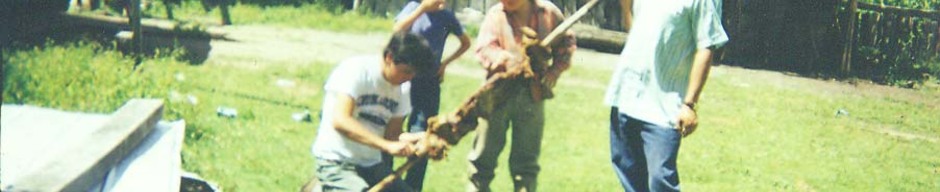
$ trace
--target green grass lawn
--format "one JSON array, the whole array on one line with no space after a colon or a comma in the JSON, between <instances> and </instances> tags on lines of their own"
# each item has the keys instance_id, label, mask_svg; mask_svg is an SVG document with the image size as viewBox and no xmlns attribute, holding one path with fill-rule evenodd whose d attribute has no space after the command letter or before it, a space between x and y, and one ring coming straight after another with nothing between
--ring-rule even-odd
<instances>
[{"instance_id":1,"label":"green grass lawn","mask_svg":"<svg viewBox=\"0 0 940 192\"><path fill-rule=\"evenodd\" d=\"M165 120L186 119L187 125L182 167L220 185L226 191L295 191L311 176L314 162L308 149L316 133L324 80L334 63L318 62L299 64L268 63L255 69L209 63L200 65L190 65L175 59L179 54L172 52L147 60L136 69L131 68L133 60L95 43L50 43L43 48L3 50L3 104L20 103L78 111L110 113L130 98L162 98L166 100ZM912 139L884 134L878 130L891 130L935 139L940 137L939 104L905 100L893 97L826 91L819 87L805 86L796 88L775 86L776 82L759 79L743 79L720 68L713 71L700 105L701 126L697 132L683 141L678 163L683 189L689 191L928 191L940 188L940 144L926 139ZM596 86L561 83L556 91L556 98L546 104L547 117L541 162L540 189L544 191L619 191L620 186L609 162L608 108L601 102L610 71L575 64L564 78L581 79ZM467 168L466 155L471 143L472 134L451 150L448 159L430 164L425 190L430 191L463 191ZM482 78L449 74L443 85L441 112L449 112L480 85ZM512 189L507 166L507 152L501 158L493 188L497 191L508 191ZM255 10L278 9L260 12L254 15L307 15L288 8L237 7L232 10L236 15ZM216 116L216 109L219 105L238 109L238 117L232 119ZM295 122L290 115L310 110L314 122ZM382 24L367 24L343 30L367 31L388 29ZM314 27L278 19L275 25ZM470 68L479 67L470 59L463 59L458 65ZM295 86L285 87L276 85L279 80L293 81ZM232 17L238 24L240 19L259 19L257 23L267 23L263 18ZM835 116L837 109L849 110L850 116ZM940 97L940 92L921 92L931 98ZM373 23L390 23L377 18ZM188 96L194 97L198 102L189 102Z\"/></svg>"},{"instance_id":2,"label":"green grass lawn","mask_svg":"<svg viewBox=\"0 0 940 192\"><path fill-rule=\"evenodd\" d=\"M227 191L294 191L311 175L313 163L309 150L317 123L294 122L289 115L309 109L316 118L322 96L321 88L325 77L334 66L327 63L314 63L291 67L274 64L255 70L215 65L187 65L167 57L147 61L133 73L130 69L106 70L133 64L130 60L110 51L89 52L96 46L85 44L65 44L39 49L5 52L3 103L22 103L73 110L103 112L112 111L129 98L140 97L163 98L167 100L166 119L184 118L188 124L183 156L184 168L217 182ZM823 94L812 88L797 90L771 86L771 82L749 81L747 86L718 70L709 83L700 107L702 125L697 133L684 140L679 159L683 189L697 191L921 191L940 188L940 144L920 139L910 140L875 132L870 129L890 128L933 138L940 136L939 121L935 116L940 110L914 102L849 94ZM541 188L546 191L613 191L620 188L609 162L607 108L600 102L604 89L561 85L557 91L557 97L547 104L547 124L543 146ZM463 189L467 166L466 157L470 141L466 138L450 152L448 159L430 164L426 190L431 191L458 191ZM479 85L481 79L450 75L444 85L442 111L450 111ZM494 189L502 191L511 189L505 154L500 162ZM606 74L600 70L584 68L575 65L571 78L583 78L604 82L608 75L574 77L580 74ZM214 111L219 105L238 109L239 116L233 119L218 117ZM199 102L194 105L183 99L174 98L173 94L195 96ZM295 81L295 87L275 86L278 79ZM844 108L852 113L847 117L835 117L834 110ZM65 59L62 53L85 55L82 59ZM472 68L473 63L458 63Z\"/></svg>"}]
</instances>

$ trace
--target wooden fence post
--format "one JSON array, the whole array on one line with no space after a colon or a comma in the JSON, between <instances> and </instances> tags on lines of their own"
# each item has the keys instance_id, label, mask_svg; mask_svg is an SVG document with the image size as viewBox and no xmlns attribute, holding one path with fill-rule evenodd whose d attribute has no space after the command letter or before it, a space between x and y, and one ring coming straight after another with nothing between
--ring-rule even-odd
<instances>
[{"instance_id":1,"label":"wooden fence post","mask_svg":"<svg viewBox=\"0 0 940 192\"><path fill-rule=\"evenodd\" d=\"M934 42L935 44L933 48L934 54L940 53L940 19L933 21L934 24L933 27L936 27L936 31L933 32L934 35L936 40Z\"/></svg>"},{"instance_id":2,"label":"wooden fence post","mask_svg":"<svg viewBox=\"0 0 940 192\"><path fill-rule=\"evenodd\" d=\"M165 0L163 2L165 6L167 19L172 20L174 20L173 7L174 3L171 3Z\"/></svg>"},{"instance_id":3,"label":"wooden fence post","mask_svg":"<svg viewBox=\"0 0 940 192\"><path fill-rule=\"evenodd\" d=\"M142 15L140 10L141 0L130 0L128 6L127 4L128 23L133 33L132 40L132 50L135 60L135 68L142 62L143 52L143 36L142 32L141 23Z\"/></svg>"},{"instance_id":4,"label":"wooden fence post","mask_svg":"<svg viewBox=\"0 0 940 192\"><path fill-rule=\"evenodd\" d=\"M844 75L850 75L851 71L851 67L852 53L854 51L855 21L857 17L857 7L858 3L857 0L849 0L849 16L848 20L847 25L846 41L843 54L841 70Z\"/></svg>"},{"instance_id":5,"label":"wooden fence post","mask_svg":"<svg viewBox=\"0 0 940 192\"><path fill-rule=\"evenodd\" d=\"M222 19L222 25L231 25L232 23L230 16L229 10L229 6L231 6L232 5L234 0L222 0L222 2L220 6L220 11Z\"/></svg>"}]
</instances>

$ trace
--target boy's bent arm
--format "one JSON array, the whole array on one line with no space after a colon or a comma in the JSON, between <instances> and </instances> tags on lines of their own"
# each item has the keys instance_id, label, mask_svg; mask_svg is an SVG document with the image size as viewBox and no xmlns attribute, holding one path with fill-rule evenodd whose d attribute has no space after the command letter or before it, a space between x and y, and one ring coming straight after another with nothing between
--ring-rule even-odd
<instances>
[{"instance_id":1,"label":"boy's bent arm","mask_svg":"<svg viewBox=\"0 0 940 192\"><path fill-rule=\"evenodd\" d=\"M396 155L411 153L405 146L399 145L395 142L390 141L372 133L353 117L353 112L355 108L355 102L351 96L337 93L336 97L337 99L335 115L333 121L333 126L339 133L352 140L369 146L391 154Z\"/></svg>"},{"instance_id":2,"label":"boy's bent arm","mask_svg":"<svg viewBox=\"0 0 940 192\"><path fill-rule=\"evenodd\" d=\"M554 82L560 75L560 74L570 68L573 54L577 48L574 32L569 30L565 32L551 45L552 63L547 72L546 76L551 83L549 83L550 87L554 86ZM555 8L552 13L556 21L556 25L560 25L565 18L561 11Z\"/></svg>"},{"instance_id":3,"label":"boy's bent arm","mask_svg":"<svg viewBox=\"0 0 940 192\"><path fill-rule=\"evenodd\" d=\"M393 33L397 33L397 32L410 30L410 29L413 24L424 12L419 8L415 10L410 14L403 19L396 22L393 26Z\"/></svg>"},{"instance_id":4,"label":"boy's bent arm","mask_svg":"<svg viewBox=\"0 0 940 192\"><path fill-rule=\"evenodd\" d=\"M398 21L393 25L393 33L403 31L409 30L413 24L421 15L437 6L440 6L443 2L439 0L426 0L421 2L421 4L413 11L409 15Z\"/></svg>"},{"instance_id":5,"label":"boy's bent arm","mask_svg":"<svg viewBox=\"0 0 940 192\"><path fill-rule=\"evenodd\" d=\"M394 117L389 120L389 123L386 128L385 137L386 140L394 141L398 141L399 135L403 134L403 129L404 117Z\"/></svg>"},{"instance_id":6,"label":"boy's bent arm","mask_svg":"<svg viewBox=\"0 0 940 192\"><path fill-rule=\"evenodd\" d=\"M452 62L464 54L469 48L471 44L471 40L469 36L467 34L463 34L459 36L458 37L460 41L460 46L456 51L443 61L441 63L441 70L438 75L443 75L443 72L446 67Z\"/></svg>"},{"instance_id":7,"label":"boy's bent arm","mask_svg":"<svg viewBox=\"0 0 940 192\"><path fill-rule=\"evenodd\" d=\"M479 33L476 40L477 47L475 49L476 57L479 61L481 66L490 73L497 72L505 69L505 65L509 62L516 59L512 52L511 52L506 48L513 45L502 44L499 36L500 36L505 19L500 19L499 14L503 13L499 11L495 11L491 9L487 14L480 26ZM505 40L509 42L513 40Z\"/></svg>"}]
</instances>

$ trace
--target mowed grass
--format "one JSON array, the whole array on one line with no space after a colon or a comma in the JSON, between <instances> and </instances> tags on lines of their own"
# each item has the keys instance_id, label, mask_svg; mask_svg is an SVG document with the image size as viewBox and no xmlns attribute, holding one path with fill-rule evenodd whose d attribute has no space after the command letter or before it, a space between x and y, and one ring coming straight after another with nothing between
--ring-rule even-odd
<instances>
[{"instance_id":1,"label":"mowed grass","mask_svg":"<svg viewBox=\"0 0 940 192\"><path fill-rule=\"evenodd\" d=\"M688 189L708 191L777 191L781 190L804 191L923 191L940 187L940 156L935 155L940 148L936 142L940 129L936 126L940 121L935 115L939 111L935 102L931 108L921 103L900 101L885 97L865 97L850 93L832 94L814 87L782 88L758 79L733 81L730 73L711 78L701 108L702 126L697 134L684 141L680 156L680 168L686 173L682 177ZM891 130L923 136L930 139L905 139L901 137L883 134L880 130ZM848 116L836 116L838 108L851 112Z\"/></svg>"}]
</instances>

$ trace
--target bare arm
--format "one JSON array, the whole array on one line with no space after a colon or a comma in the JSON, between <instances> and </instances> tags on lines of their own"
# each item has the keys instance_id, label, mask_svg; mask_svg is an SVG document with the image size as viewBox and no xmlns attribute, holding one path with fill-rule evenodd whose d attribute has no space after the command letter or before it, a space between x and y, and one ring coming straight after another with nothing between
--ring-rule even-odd
<instances>
[{"instance_id":1,"label":"bare arm","mask_svg":"<svg viewBox=\"0 0 940 192\"><path fill-rule=\"evenodd\" d=\"M705 49L700 49L696 50L693 60L691 72L690 73L688 86L686 91L686 95L682 102L687 103L691 103L693 104L697 102L708 76L712 59L712 51L710 47Z\"/></svg>"},{"instance_id":2,"label":"bare arm","mask_svg":"<svg viewBox=\"0 0 940 192\"><path fill-rule=\"evenodd\" d=\"M351 96L343 94L338 94L335 115L333 119L333 125L339 133L352 140L380 150L396 156L403 156L413 154L413 148L408 144L385 139L372 133L352 116L355 106L354 100ZM398 131L401 131L401 118L399 118L399 122Z\"/></svg>"},{"instance_id":3,"label":"bare arm","mask_svg":"<svg viewBox=\"0 0 940 192\"><path fill-rule=\"evenodd\" d=\"M570 67L572 60L572 56L577 48L575 35L570 29L564 33L552 44L551 43L552 64L547 70L543 79L543 83L549 87L554 87L562 72L566 71ZM555 24L560 24L565 18L563 14L558 10L553 10L553 14L558 22Z\"/></svg>"},{"instance_id":4,"label":"bare arm","mask_svg":"<svg viewBox=\"0 0 940 192\"><path fill-rule=\"evenodd\" d=\"M552 49L552 64L549 70L554 73L559 74L564 71L570 68L571 63L573 54L577 48L576 38L574 32L571 30L567 30L562 36L551 45ZM561 23L565 18L562 12L556 9L552 12L556 18L558 22L557 24L561 24Z\"/></svg>"},{"instance_id":5,"label":"bare arm","mask_svg":"<svg viewBox=\"0 0 940 192\"><path fill-rule=\"evenodd\" d=\"M514 43L512 39L501 39L506 37L500 37L505 30L508 30L503 27L508 27L506 17L502 11L498 11L494 9L490 9L487 13L484 19L480 25L479 33L475 43L475 49L476 57L479 61L481 66L490 74L497 72L504 71L509 62L521 61L522 50L510 50L511 44Z\"/></svg>"},{"instance_id":6,"label":"bare arm","mask_svg":"<svg viewBox=\"0 0 940 192\"><path fill-rule=\"evenodd\" d=\"M390 119L389 123L386 128L385 137L386 140L397 141L399 141L399 137L403 132L403 127L404 117L394 117Z\"/></svg>"},{"instance_id":7,"label":"bare arm","mask_svg":"<svg viewBox=\"0 0 940 192\"><path fill-rule=\"evenodd\" d=\"M444 2L440 0L424 0L412 13L400 20L396 22L393 26L393 33L397 33L397 32L410 30L411 27L418 18L423 14L431 10L435 7L441 6Z\"/></svg>"},{"instance_id":8,"label":"bare arm","mask_svg":"<svg viewBox=\"0 0 940 192\"><path fill-rule=\"evenodd\" d=\"M694 108L695 103L697 102L709 74L712 55L712 51L710 47L705 49L698 49L695 53L693 60L692 67L689 77L689 81L685 97L683 100L683 104L680 111L678 123L678 129L683 136L687 136L693 132L694 132L697 126L697 114Z\"/></svg>"},{"instance_id":9,"label":"bare arm","mask_svg":"<svg viewBox=\"0 0 940 192\"><path fill-rule=\"evenodd\" d=\"M632 26L633 15L632 12L633 4L633 0L620 0L620 4L622 13L622 25L625 32L629 32Z\"/></svg>"},{"instance_id":10,"label":"bare arm","mask_svg":"<svg viewBox=\"0 0 940 192\"><path fill-rule=\"evenodd\" d=\"M404 132L404 127L403 125L405 117L394 117L390 119L390 120L388 125L386 129L385 139L394 141L403 142L411 144L416 144L420 139L424 138L424 132L411 133L409 132Z\"/></svg>"},{"instance_id":11,"label":"bare arm","mask_svg":"<svg viewBox=\"0 0 940 192\"><path fill-rule=\"evenodd\" d=\"M424 12L419 7L418 9L414 11L406 17L405 18L398 21L393 25L393 33L397 33L397 32L410 30L410 29L413 24Z\"/></svg>"},{"instance_id":12,"label":"bare arm","mask_svg":"<svg viewBox=\"0 0 940 192\"><path fill-rule=\"evenodd\" d=\"M459 36L458 37L460 41L460 47L452 54L443 61L441 63L440 69L438 72L438 76L443 76L445 70L448 65L461 56L469 49L471 42L470 38L467 34L463 34Z\"/></svg>"}]
</instances>

